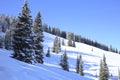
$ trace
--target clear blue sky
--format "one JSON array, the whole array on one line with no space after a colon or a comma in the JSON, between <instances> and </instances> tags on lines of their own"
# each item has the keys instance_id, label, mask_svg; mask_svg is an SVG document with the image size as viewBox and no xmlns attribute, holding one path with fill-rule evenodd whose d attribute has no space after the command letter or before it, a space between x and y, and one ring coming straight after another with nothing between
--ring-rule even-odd
<instances>
[{"instance_id":1,"label":"clear blue sky","mask_svg":"<svg viewBox=\"0 0 120 80\"><path fill-rule=\"evenodd\" d=\"M37 12L40 11L42 16L42 21L52 26L57 27L58 27L63 30L70 31L71 31L77 34L81 34L83 36L102 43L108 45L113 45L113 47L120 49L120 0L28 0L29 6L31 10L31 14L33 18L34 18ZM0 3L0 13L6 14L14 16L17 16L18 14L21 10L21 8L24 2L24 0L1 0Z\"/></svg>"}]
</instances>

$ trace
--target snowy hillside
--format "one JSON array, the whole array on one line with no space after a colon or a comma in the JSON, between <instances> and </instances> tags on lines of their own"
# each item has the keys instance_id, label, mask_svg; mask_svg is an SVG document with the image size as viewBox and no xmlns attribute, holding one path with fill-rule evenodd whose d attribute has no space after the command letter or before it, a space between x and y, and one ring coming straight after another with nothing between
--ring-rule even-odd
<instances>
[{"instance_id":1,"label":"snowy hillside","mask_svg":"<svg viewBox=\"0 0 120 80\"><path fill-rule=\"evenodd\" d=\"M115 53L105 51L88 45L81 43L76 43L76 48L66 46L62 46L62 51L58 54L50 52L51 54L51 58L45 57L47 50L49 46L52 51L53 41L55 37L55 36L52 35L47 33L44 33L44 53L44 64L34 64L34 65L23 63L25 62L21 62L12 58L10 58L12 52L14 51L9 51L4 49L0 49L0 80L99 80L96 77L96 73L98 77L99 72L99 68L100 60L102 59L103 55L104 54L105 54L107 61L106 59L109 69L111 75L112 73L112 77L110 77L110 80L117 80L118 73L118 69L120 62L117 61L120 61L120 55ZM81 53L84 64L84 71L85 75L83 77L78 74L75 73L76 63L76 59L79 54ZM59 67L60 59L61 55L63 54L65 49L66 49L68 57L69 66L70 70L70 72L69 72L62 70L60 66ZM65 40L66 42L68 41L66 40Z\"/></svg>"}]
</instances>

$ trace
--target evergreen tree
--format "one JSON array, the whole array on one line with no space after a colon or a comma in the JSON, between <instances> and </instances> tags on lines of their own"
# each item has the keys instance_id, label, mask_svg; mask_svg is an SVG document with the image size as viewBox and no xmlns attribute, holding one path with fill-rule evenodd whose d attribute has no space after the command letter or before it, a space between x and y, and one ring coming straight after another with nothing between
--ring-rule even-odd
<instances>
[{"instance_id":1,"label":"evergreen tree","mask_svg":"<svg viewBox=\"0 0 120 80\"><path fill-rule=\"evenodd\" d=\"M14 19L12 19L10 25L10 27L7 31L6 29L5 38L5 49L6 49L10 50L13 49L13 37L14 31L16 24L16 20Z\"/></svg>"},{"instance_id":2,"label":"evergreen tree","mask_svg":"<svg viewBox=\"0 0 120 80\"><path fill-rule=\"evenodd\" d=\"M65 46L64 38L62 41L62 45Z\"/></svg>"},{"instance_id":3,"label":"evergreen tree","mask_svg":"<svg viewBox=\"0 0 120 80\"><path fill-rule=\"evenodd\" d=\"M73 37L73 33L70 33L70 31L67 35L68 42L68 46L71 46L72 48L73 44L72 41Z\"/></svg>"},{"instance_id":4,"label":"evergreen tree","mask_svg":"<svg viewBox=\"0 0 120 80\"><path fill-rule=\"evenodd\" d=\"M48 25L44 23L42 26L43 26L43 30L44 32L48 32Z\"/></svg>"},{"instance_id":5,"label":"evergreen tree","mask_svg":"<svg viewBox=\"0 0 120 80\"><path fill-rule=\"evenodd\" d=\"M35 36L34 40L35 48L34 46L35 50L35 58L38 63L43 63L43 45L42 44L44 35L43 37L43 33L42 24L40 12L38 12L34 21L33 32L34 32L36 36Z\"/></svg>"},{"instance_id":6,"label":"evergreen tree","mask_svg":"<svg viewBox=\"0 0 120 80\"><path fill-rule=\"evenodd\" d=\"M5 36L5 41L4 39L5 43L5 49L10 50L12 40L11 42L11 32L9 28L7 31L6 29Z\"/></svg>"},{"instance_id":7,"label":"evergreen tree","mask_svg":"<svg viewBox=\"0 0 120 80\"><path fill-rule=\"evenodd\" d=\"M55 37L55 39L53 45L53 52L58 53L59 53L59 42L58 37Z\"/></svg>"},{"instance_id":8,"label":"evergreen tree","mask_svg":"<svg viewBox=\"0 0 120 80\"><path fill-rule=\"evenodd\" d=\"M5 35L4 34L2 31L2 28L0 23L0 48L4 48L5 39L4 38ZM1 16L0 18L1 20Z\"/></svg>"},{"instance_id":9,"label":"evergreen tree","mask_svg":"<svg viewBox=\"0 0 120 80\"><path fill-rule=\"evenodd\" d=\"M117 47L115 51L117 54L118 52Z\"/></svg>"},{"instance_id":10,"label":"evergreen tree","mask_svg":"<svg viewBox=\"0 0 120 80\"><path fill-rule=\"evenodd\" d=\"M48 28L48 33L52 33L52 30L50 26Z\"/></svg>"},{"instance_id":11,"label":"evergreen tree","mask_svg":"<svg viewBox=\"0 0 120 80\"><path fill-rule=\"evenodd\" d=\"M64 53L61 57L60 63L60 67L61 66L63 70L69 71L69 65L67 59L68 59L66 51L66 49Z\"/></svg>"},{"instance_id":12,"label":"evergreen tree","mask_svg":"<svg viewBox=\"0 0 120 80\"><path fill-rule=\"evenodd\" d=\"M109 50L110 51L112 52L113 50L112 45L110 45Z\"/></svg>"},{"instance_id":13,"label":"evergreen tree","mask_svg":"<svg viewBox=\"0 0 120 80\"><path fill-rule=\"evenodd\" d=\"M16 24L16 28L14 29L13 40L14 38L13 45L14 52L12 57L24 62L31 63L33 63L34 59L34 54L33 45L34 47L33 43L34 45L33 41L34 43L33 37L34 37L32 33L31 26L32 28L32 20L30 14L30 9L28 8L28 4L26 0L22 8L22 10L17 19Z\"/></svg>"},{"instance_id":14,"label":"evergreen tree","mask_svg":"<svg viewBox=\"0 0 120 80\"><path fill-rule=\"evenodd\" d=\"M108 67L106 62L106 58L104 54L103 59L102 61L101 59L100 65L99 78L99 80L108 80L109 76L109 72Z\"/></svg>"},{"instance_id":15,"label":"evergreen tree","mask_svg":"<svg viewBox=\"0 0 120 80\"><path fill-rule=\"evenodd\" d=\"M77 56L77 63L76 68L76 72L82 76L84 75L83 71L83 67L82 56L80 55L81 56Z\"/></svg>"},{"instance_id":16,"label":"evergreen tree","mask_svg":"<svg viewBox=\"0 0 120 80\"><path fill-rule=\"evenodd\" d=\"M73 45L71 46L76 47L75 42L76 41L73 41Z\"/></svg>"},{"instance_id":17,"label":"evergreen tree","mask_svg":"<svg viewBox=\"0 0 120 80\"><path fill-rule=\"evenodd\" d=\"M73 46L72 41L71 39L68 39L68 46L72 46L71 47Z\"/></svg>"},{"instance_id":18,"label":"evergreen tree","mask_svg":"<svg viewBox=\"0 0 120 80\"><path fill-rule=\"evenodd\" d=\"M66 39L67 38L66 35L67 35L66 31L61 31L60 36L61 37Z\"/></svg>"},{"instance_id":19,"label":"evergreen tree","mask_svg":"<svg viewBox=\"0 0 120 80\"><path fill-rule=\"evenodd\" d=\"M59 43L58 41L59 49L59 53L61 50L61 41L59 37Z\"/></svg>"},{"instance_id":20,"label":"evergreen tree","mask_svg":"<svg viewBox=\"0 0 120 80\"><path fill-rule=\"evenodd\" d=\"M50 57L50 48L48 48L47 52L46 57Z\"/></svg>"},{"instance_id":21,"label":"evergreen tree","mask_svg":"<svg viewBox=\"0 0 120 80\"><path fill-rule=\"evenodd\" d=\"M118 68L118 80L120 80L120 70Z\"/></svg>"},{"instance_id":22,"label":"evergreen tree","mask_svg":"<svg viewBox=\"0 0 120 80\"><path fill-rule=\"evenodd\" d=\"M100 63L100 67L99 74L99 80L104 80L104 78L103 75L104 77L103 70L103 63L101 59Z\"/></svg>"},{"instance_id":23,"label":"evergreen tree","mask_svg":"<svg viewBox=\"0 0 120 80\"><path fill-rule=\"evenodd\" d=\"M80 59L79 61L80 57L81 56L77 56L76 68L76 73L79 73L79 65L80 61L79 63Z\"/></svg>"},{"instance_id":24,"label":"evergreen tree","mask_svg":"<svg viewBox=\"0 0 120 80\"><path fill-rule=\"evenodd\" d=\"M4 48L4 39L3 32L0 32L0 48Z\"/></svg>"}]
</instances>

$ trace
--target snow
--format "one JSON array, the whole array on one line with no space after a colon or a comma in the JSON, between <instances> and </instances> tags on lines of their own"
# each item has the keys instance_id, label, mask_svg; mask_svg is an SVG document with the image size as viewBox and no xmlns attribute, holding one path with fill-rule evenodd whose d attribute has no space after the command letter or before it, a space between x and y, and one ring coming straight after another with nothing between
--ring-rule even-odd
<instances>
[{"instance_id":1,"label":"snow","mask_svg":"<svg viewBox=\"0 0 120 80\"><path fill-rule=\"evenodd\" d=\"M103 55L104 54L105 54L107 63L110 71L110 75L111 73L113 77L112 78L111 76L109 80L117 80L118 74L118 70L120 62L120 55L118 54L106 51L81 43L77 43L76 41L76 48L66 46L62 46L61 51L59 54L53 53L51 51L52 51L53 41L55 37L56 36L46 33L44 33L44 44L43 42L44 48L44 64L33 64L33 65L22 62L17 60L10 57L13 52L14 51L9 51L4 49L0 49L0 80L98 80L98 76L96 79L96 74L99 75L99 70L100 60L102 59ZM78 73L77 75L75 71L76 65L76 61L77 55L81 55L80 54L82 55L82 59L84 64L84 71L85 75L84 76L80 76ZM70 72L62 70L63 69L59 66L60 60L61 55L65 52L63 51L66 50L68 56L68 60L69 64ZM45 56L47 52L48 47L50 48L50 52L51 56L52 57L45 57ZM67 40L64 41L67 42ZM61 40L62 42L62 37ZM93 52L92 50L93 48Z\"/></svg>"}]
</instances>

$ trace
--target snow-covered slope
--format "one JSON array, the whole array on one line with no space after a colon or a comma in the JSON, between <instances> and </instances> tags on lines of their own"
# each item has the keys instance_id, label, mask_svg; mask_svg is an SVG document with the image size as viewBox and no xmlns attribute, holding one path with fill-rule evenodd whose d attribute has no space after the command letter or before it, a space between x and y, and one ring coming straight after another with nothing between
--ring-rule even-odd
<instances>
[{"instance_id":1,"label":"snow-covered slope","mask_svg":"<svg viewBox=\"0 0 120 80\"><path fill-rule=\"evenodd\" d=\"M115 53L105 51L88 45L81 43L76 43L76 48L66 46L62 46L62 50L59 54L53 53L51 51L51 57L49 58L44 56L44 64L33 64L33 65L22 62L19 61L12 58L10 58L11 53L13 53L14 52L3 49L0 49L0 80L97 80L96 75L97 74L98 76L99 72L99 69L100 59L102 59L103 54L105 54L107 61L108 67L109 65L110 74L114 75L111 78L110 76L110 80L117 80L118 73L118 69L120 62L120 55ZM78 54L81 54L83 59L84 65L84 70L85 76L83 76L83 77L78 74L75 73L76 63L76 59ZM60 57L64 52L65 48L66 49L68 57L69 64L70 70L70 72L69 72L62 70L60 66L59 65L60 61ZM50 47L52 51L53 41L55 37L55 36L52 35L47 33L44 33L45 38L44 39L44 55L46 54L48 47ZM68 41L66 40L65 40L66 42Z\"/></svg>"}]
</instances>

